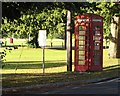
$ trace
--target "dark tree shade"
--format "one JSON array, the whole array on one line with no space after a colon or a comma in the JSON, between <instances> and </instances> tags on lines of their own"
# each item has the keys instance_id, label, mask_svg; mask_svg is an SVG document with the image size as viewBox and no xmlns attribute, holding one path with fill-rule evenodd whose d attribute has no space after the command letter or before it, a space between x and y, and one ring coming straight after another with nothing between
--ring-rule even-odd
<instances>
[{"instance_id":1,"label":"dark tree shade","mask_svg":"<svg viewBox=\"0 0 120 96\"><path fill-rule=\"evenodd\" d=\"M20 17L21 13L22 12L23 12L31 8L32 3L30 2L24 3L26 2L2 2L2 17L7 17L9 19L13 20L14 19L18 19Z\"/></svg>"},{"instance_id":2,"label":"dark tree shade","mask_svg":"<svg viewBox=\"0 0 120 96\"><path fill-rule=\"evenodd\" d=\"M40 12L44 9L48 10L55 9L57 7L59 8L71 10L74 14L75 12L79 13L82 13L82 11L80 11L80 8L93 8L91 9L96 10L100 9L96 7L96 3L82 2L77 3L79 2L2 2L2 17L7 17L7 18L12 20L15 19L19 18L22 12L25 13L29 10L37 10L35 11Z\"/></svg>"}]
</instances>

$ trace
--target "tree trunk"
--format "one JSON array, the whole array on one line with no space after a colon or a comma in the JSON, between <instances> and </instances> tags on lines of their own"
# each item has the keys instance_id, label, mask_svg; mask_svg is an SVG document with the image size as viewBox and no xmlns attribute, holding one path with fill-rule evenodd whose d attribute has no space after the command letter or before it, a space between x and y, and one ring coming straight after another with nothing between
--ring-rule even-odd
<instances>
[{"instance_id":1,"label":"tree trunk","mask_svg":"<svg viewBox=\"0 0 120 96\"><path fill-rule=\"evenodd\" d=\"M119 16L115 16L112 18L111 27L110 41L109 54L110 58L120 58L120 14Z\"/></svg>"},{"instance_id":2,"label":"tree trunk","mask_svg":"<svg viewBox=\"0 0 120 96\"><path fill-rule=\"evenodd\" d=\"M53 46L53 42L52 41L53 39L51 37L50 45L51 49Z\"/></svg>"},{"instance_id":3,"label":"tree trunk","mask_svg":"<svg viewBox=\"0 0 120 96\"><path fill-rule=\"evenodd\" d=\"M28 41L30 41L30 33L28 36Z\"/></svg>"},{"instance_id":4,"label":"tree trunk","mask_svg":"<svg viewBox=\"0 0 120 96\"><path fill-rule=\"evenodd\" d=\"M35 47L38 48L39 48L38 39L38 31L35 35Z\"/></svg>"},{"instance_id":5,"label":"tree trunk","mask_svg":"<svg viewBox=\"0 0 120 96\"><path fill-rule=\"evenodd\" d=\"M119 58L120 58L120 14L119 16L118 20L119 18L118 25L118 33L117 46L117 50L116 57Z\"/></svg>"},{"instance_id":6,"label":"tree trunk","mask_svg":"<svg viewBox=\"0 0 120 96\"><path fill-rule=\"evenodd\" d=\"M67 19L63 22L66 22L64 28L65 32L64 30L64 38L63 36L64 43L63 48L66 49L67 43L66 45L67 41L67 31L66 33L67 29L66 31L67 23ZM67 16L67 15L66 14L66 16Z\"/></svg>"},{"instance_id":7,"label":"tree trunk","mask_svg":"<svg viewBox=\"0 0 120 96\"><path fill-rule=\"evenodd\" d=\"M71 11L68 10L67 13L67 26L66 30L67 34L66 33L67 37L67 47L66 45L67 51L67 71L72 71L72 38L71 25Z\"/></svg>"}]
</instances>

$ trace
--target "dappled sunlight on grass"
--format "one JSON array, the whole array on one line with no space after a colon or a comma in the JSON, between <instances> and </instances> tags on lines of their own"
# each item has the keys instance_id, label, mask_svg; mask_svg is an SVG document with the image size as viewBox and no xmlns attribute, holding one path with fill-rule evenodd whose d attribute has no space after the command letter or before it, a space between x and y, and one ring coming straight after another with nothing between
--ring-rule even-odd
<instances>
[{"instance_id":1,"label":"dappled sunlight on grass","mask_svg":"<svg viewBox=\"0 0 120 96\"><path fill-rule=\"evenodd\" d=\"M18 68L15 72L15 69L11 69L7 70L9 69L5 70L7 69L1 71L3 72L1 73L6 74L11 74L18 73L16 74L21 73L27 73L25 74L30 73L35 73L33 74L38 73L43 73L43 69L42 68L38 69L40 68L32 69L20 69ZM66 66L61 66L63 67L57 67L49 68L45 68L45 73L53 73L66 72L67 70L66 71Z\"/></svg>"},{"instance_id":2,"label":"dappled sunlight on grass","mask_svg":"<svg viewBox=\"0 0 120 96\"><path fill-rule=\"evenodd\" d=\"M6 60L9 61L42 61L42 49L40 48L35 49L37 48L19 48L18 50L14 50L10 52L12 53L8 53L6 56ZM46 61L57 60L64 60L62 61L66 60L65 56L66 58L65 52L67 51L63 50L56 50L52 49L54 50L50 49L45 49L45 59Z\"/></svg>"},{"instance_id":3,"label":"dappled sunlight on grass","mask_svg":"<svg viewBox=\"0 0 120 96\"><path fill-rule=\"evenodd\" d=\"M109 50L108 49L104 49L103 54L104 54L103 57L103 66L104 68L107 67L112 66L116 66L120 63L118 62L120 59L113 58L109 58L108 52Z\"/></svg>"},{"instance_id":4,"label":"dappled sunlight on grass","mask_svg":"<svg viewBox=\"0 0 120 96\"><path fill-rule=\"evenodd\" d=\"M37 48L31 49L33 48L19 48L19 49L11 51L11 53L8 52L8 53L5 59L6 59L6 63L4 68L3 69L2 73L15 73L15 70L15 69L17 65L17 70L16 72L19 73L21 72L22 73L34 72L41 73L40 69L41 71L42 69L42 50L41 48L35 49ZM58 50L50 49L46 49L45 52L45 62L46 70L48 70L47 72L58 72L63 71L58 69L59 68L54 69L54 67L60 67L65 66L66 62L65 64L66 60L66 56L64 54L66 53L65 50ZM51 71L49 71L50 68ZM60 68L63 69L65 68ZM49 69L47 69L48 67ZM52 70L53 68L53 71Z\"/></svg>"},{"instance_id":5,"label":"dappled sunlight on grass","mask_svg":"<svg viewBox=\"0 0 120 96\"><path fill-rule=\"evenodd\" d=\"M42 49L40 48L35 49L37 48L32 49L34 48L19 48L19 49L11 51L11 53L8 52L7 56L6 57L6 64L2 71L3 75L5 73L15 73L15 68L17 68L16 74L17 73L32 73L30 72L37 73L42 73ZM58 50L50 49L46 49L45 52L45 69L47 73L56 73L63 72L67 71L66 64L66 50ZM115 68L119 66L117 66L118 64L118 59L114 59L110 58L110 60L108 54L108 49L104 49L103 62L103 66L104 68L113 66ZM73 68L72 68L74 72L74 49L73 51L73 58L72 56L73 62Z\"/></svg>"},{"instance_id":6,"label":"dappled sunlight on grass","mask_svg":"<svg viewBox=\"0 0 120 96\"><path fill-rule=\"evenodd\" d=\"M67 71L66 68L67 70L66 66L62 66L64 67L59 67L53 68L55 67L51 68L47 68L46 70L46 73L55 73L66 72Z\"/></svg>"},{"instance_id":7,"label":"dappled sunlight on grass","mask_svg":"<svg viewBox=\"0 0 120 96\"><path fill-rule=\"evenodd\" d=\"M19 48L10 52L7 52L6 58L5 65L1 71L2 71L3 77L3 87L7 88L10 87L28 86L40 84L44 84L52 82L59 82L66 81L64 82L79 80L84 80L100 78L105 77L109 77L118 76L118 60L120 60L120 59L114 59L110 58L110 60L108 54L108 49L106 49L104 50L103 63L104 70L100 72L83 72L85 73L78 72L74 72L74 50L72 50L73 52L72 56L73 54L72 60L73 58L72 72L67 72L66 59L66 50L47 49L45 49L45 75L43 75L42 62L42 49L40 48L30 48L22 47L24 48Z\"/></svg>"}]
</instances>

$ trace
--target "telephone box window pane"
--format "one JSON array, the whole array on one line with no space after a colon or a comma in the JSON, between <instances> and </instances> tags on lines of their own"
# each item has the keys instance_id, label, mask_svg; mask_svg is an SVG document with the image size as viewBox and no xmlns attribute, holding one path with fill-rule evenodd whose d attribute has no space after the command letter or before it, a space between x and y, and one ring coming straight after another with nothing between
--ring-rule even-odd
<instances>
[{"instance_id":1,"label":"telephone box window pane","mask_svg":"<svg viewBox=\"0 0 120 96\"><path fill-rule=\"evenodd\" d=\"M98 42L94 42L94 46L95 48L93 49L97 50L100 50L100 43Z\"/></svg>"},{"instance_id":2,"label":"telephone box window pane","mask_svg":"<svg viewBox=\"0 0 120 96\"><path fill-rule=\"evenodd\" d=\"M79 51L79 57L80 55L83 56L85 55L85 51Z\"/></svg>"},{"instance_id":3,"label":"telephone box window pane","mask_svg":"<svg viewBox=\"0 0 120 96\"><path fill-rule=\"evenodd\" d=\"M79 26L79 30L84 30L84 26Z\"/></svg>"},{"instance_id":4,"label":"telephone box window pane","mask_svg":"<svg viewBox=\"0 0 120 96\"><path fill-rule=\"evenodd\" d=\"M100 35L100 32L101 26L95 26L94 31L95 36L96 35Z\"/></svg>"},{"instance_id":5,"label":"telephone box window pane","mask_svg":"<svg viewBox=\"0 0 120 96\"><path fill-rule=\"evenodd\" d=\"M79 46L79 50L84 50L85 48L85 46Z\"/></svg>"},{"instance_id":6,"label":"telephone box window pane","mask_svg":"<svg viewBox=\"0 0 120 96\"><path fill-rule=\"evenodd\" d=\"M85 36L79 36L79 40L85 40Z\"/></svg>"},{"instance_id":7,"label":"telephone box window pane","mask_svg":"<svg viewBox=\"0 0 120 96\"><path fill-rule=\"evenodd\" d=\"M100 65L100 59L98 58L96 58L94 62L94 65Z\"/></svg>"},{"instance_id":8,"label":"telephone box window pane","mask_svg":"<svg viewBox=\"0 0 120 96\"><path fill-rule=\"evenodd\" d=\"M93 36L93 40L98 41L102 40L101 39L101 37L96 35L97 36Z\"/></svg>"},{"instance_id":9,"label":"telephone box window pane","mask_svg":"<svg viewBox=\"0 0 120 96\"><path fill-rule=\"evenodd\" d=\"M97 26L96 25L95 30L100 30L101 26Z\"/></svg>"},{"instance_id":10,"label":"telephone box window pane","mask_svg":"<svg viewBox=\"0 0 120 96\"><path fill-rule=\"evenodd\" d=\"M79 60L85 60L85 56L79 56Z\"/></svg>"},{"instance_id":11,"label":"telephone box window pane","mask_svg":"<svg viewBox=\"0 0 120 96\"><path fill-rule=\"evenodd\" d=\"M85 41L79 41L79 45L85 45Z\"/></svg>"},{"instance_id":12,"label":"telephone box window pane","mask_svg":"<svg viewBox=\"0 0 120 96\"><path fill-rule=\"evenodd\" d=\"M79 35L85 35L85 31L79 31Z\"/></svg>"},{"instance_id":13,"label":"telephone box window pane","mask_svg":"<svg viewBox=\"0 0 120 96\"><path fill-rule=\"evenodd\" d=\"M96 56L94 58L94 65L99 65L100 63L100 57Z\"/></svg>"},{"instance_id":14,"label":"telephone box window pane","mask_svg":"<svg viewBox=\"0 0 120 96\"><path fill-rule=\"evenodd\" d=\"M94 63L95 65L99 65L100 63L100 52L97 50L95 50L94 53Z\"/></svg>"},{"instance_id":15,"label":"telephone box window pane","mask_svg":"<svg viewBox=\"0 0 120 96\"><path fill-rule=\"evenodd\" d=\"M95 31L100 31L101 27L102 26L96 26L92 29Z\"/></svg>"},{"instance_id":16,"label":"telephone box window pane","mask_svg":"<svg viewBox=\"0 0 120 96\"><path fill-rule=\"evenodd\" d=\"M95 31L95 35L100 35L100 31Z\"/></svg>"},{"instance_id":17,"label":"telephone box window pane","mask_svg":"<svg viewBox=\"0 0 120 96\"><path fill-rule=\"evenodd\" d=\"M94 54L95 56L100 55L100 54L99 50L94 50Z\"/></svg>"},{"instance_id":18,"label":"telephone box window pane","mask_svg":"<svg viewBox=\"0 0 120 96\"><path fill-rule=\"evenodd\" d=\"M95 46L95 50L99 50L100 48L100 46Z\"/></svg>"},{"instance_id":19,"label":"telephone box window pane","mask_svg":"<svg viewBox=\"0 0 120 96\"><path fill-rule=\"evenodd\" d=\"M78 61L78 64L81 65L85 65L85 61Z\"/></svg>"}]
</instances>

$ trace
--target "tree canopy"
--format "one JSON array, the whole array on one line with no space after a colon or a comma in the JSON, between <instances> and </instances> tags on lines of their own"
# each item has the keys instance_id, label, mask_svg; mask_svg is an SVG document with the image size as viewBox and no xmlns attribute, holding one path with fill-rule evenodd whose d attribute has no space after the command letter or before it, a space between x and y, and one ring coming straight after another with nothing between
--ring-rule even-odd
<instances>
[{"instance_id":1,"label":"tree canopy","mask_svg":"<svg viewBox=\"0 0 120 96\"><path fill-rule=\"evenodd\" d=\"M104 32L105 36L108 36L110 32L110 27L111 19L113 15L118 14L120 8L119 4L117 4L109 2L86 2L2 2L2 29L3 37L11 37L13 33L15 37L20 38L27 38L29 34L31 35L32 39L31 41L34 46L34 44L36 45L38 43L35 43L37 39L37 34L39 29L43 29L47 30L47 36L52 39L55 38L65 38L65 34L66 22L66 11L69 10L72 12L72 20L74 21L75 16L80 14L87 13L93 13L98 14L104 17ZM75 24L71 25L74 26L74 25Z\"/></svg>"}]
</instances>

